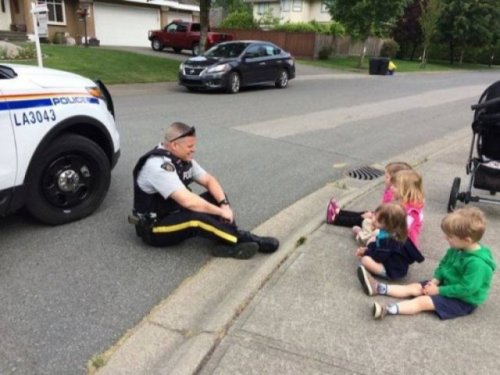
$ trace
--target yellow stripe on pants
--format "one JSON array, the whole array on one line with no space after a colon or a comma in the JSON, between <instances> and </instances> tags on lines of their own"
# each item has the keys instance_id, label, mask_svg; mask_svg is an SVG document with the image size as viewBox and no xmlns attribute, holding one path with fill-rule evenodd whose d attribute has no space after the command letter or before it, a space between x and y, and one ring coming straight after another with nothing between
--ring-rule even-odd
<instances>
[{"instance_id":1,"label":"yellow stripe on pants","mask_svg":"<svg viewBox=\"0 0 500 375\"><path fill-rule=\"evenodd\" d=\"M173 225L152 227L152 232L156 234L161 233L171 233L180 231L184 230L188 228L194 228L198 227L204 230L212 233L221 238L233 243L237 243L238 239L237 237L231 234L225 232L213 226L198 220L192 220L190 221Z\"/></svg>"}]
</instances>

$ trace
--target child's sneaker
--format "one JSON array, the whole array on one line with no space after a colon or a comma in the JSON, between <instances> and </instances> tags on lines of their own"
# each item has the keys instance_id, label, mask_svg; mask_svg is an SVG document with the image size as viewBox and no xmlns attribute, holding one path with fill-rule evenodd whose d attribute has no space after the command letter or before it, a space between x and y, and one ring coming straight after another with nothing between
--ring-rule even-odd
<instances>
[{"instance_id":1,"label":"child's sneaker","mask_svg":"<svg viewBox=\"0 0 500 375\"><path fill-rule=\"evenodd\" d=\"M387 314L387 309L386 305L382 305L376 302L373 305L373 318L376 319L383 319Z\"/></svg>"},{"instance_id":2,"label":"child's sneaker","mask_svg":"<svg viewBox=\"0 0 500 375\"><path fill-rule=\"evenodd\" d=\"M357 275L362 287L364 291L368 296L372 296L378 294L377 290L378 284L376 280L371 277L369 273L363 265L359 265L357 271Z\"/></svg>"},{"instance_id":3,"label":"child's sneaker","mask_svg":"<svg viewBox=\"0 0 500 375\"><path fill-rule=\"evenodd\" d=\"M339 207L335 199L333 198L331 198L327 207L326 218L326 222L329 224L333 224L334 221L337 213L337 210Z\"/></svg>"}]
</instances>

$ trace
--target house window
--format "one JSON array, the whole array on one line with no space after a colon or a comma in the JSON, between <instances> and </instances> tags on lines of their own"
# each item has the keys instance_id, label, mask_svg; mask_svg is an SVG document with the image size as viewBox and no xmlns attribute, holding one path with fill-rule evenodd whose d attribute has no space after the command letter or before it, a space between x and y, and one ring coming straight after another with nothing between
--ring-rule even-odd
<instances>
[{"instance_id":1,"label":"house window","mask_svg":"<svg viewBox=\"0 0 500 375\"><path fill-rule=\"evenodd\" d=\"M266 12L269 8L269 3L258 3L257 10L257 14L262 15L266 13Z\"/></svg>"},{"instance_id":2,"label":"house window","mask_svg":"<svg viewBox=\"0 0 500 375\"><path fill-rule=\"evenodd\" d=\"M46 0L46 2L48 9L48 22L52 24L66 24L65 17L65 11L64 0Z\"/></svg>"},{"instance_id":3,"label":"house window","mask_svg":"<svg viewBox=\"0 0 500 375\"><path fill-rule=\"evenodd\" d=\"M301 12L302 10L302 0L292 0L293 2L292 8L294 12Z\"/></svg>"},{"instance_id":4,"label":"house window","mask_svg":"<svg viewBox=\"0 0 500 375\"><path fill-rule=\"evenodd\" d=\"M281 0L281 10L284 12L289 12L290 10L290 0Z\"/></svg>"},{"instance_id":5,"label":"house window","mask_svg":"<svg viewBox=\"0 0 500 375\"><path fill-rule=\"evenodd\" d=\"M2 13L6 13L6 11L5 0L1 0L1 7Z\"/></svg>"},{"instance_id":6,"label":"house window","mask_svg":"<svg viewBox=\"0 0 500 375\"><path fill-rule=\"evenodd\" d=\"M321 13L328 13L329 11L326 3L325 2L321 2Z\"/></svg>"}]
</instances>

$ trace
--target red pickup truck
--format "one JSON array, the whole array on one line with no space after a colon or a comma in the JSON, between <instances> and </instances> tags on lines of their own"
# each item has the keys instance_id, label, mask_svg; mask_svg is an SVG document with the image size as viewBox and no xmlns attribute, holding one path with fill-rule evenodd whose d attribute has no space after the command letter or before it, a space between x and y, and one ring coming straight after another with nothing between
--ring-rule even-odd
<instances>
[{"instance_id":1,"label":"red pickup truck","mask_svg":"<svg viewBox=\"0 0 500 375\"><path fill-rule=\"evenodd\" d=\"M200 24L176 20L166 25L162 30L151 30L148 34L148 38L151 42L152 49L156 51L160 51L164 48L169 47L178 53L184 49L188 49L192 51L193 55L199 55L200 28ZM206 46L207 49L218 43L226 41L234 39L231 35L227 34L212 32L208 32Z\"/></svg>"}]
</instances>

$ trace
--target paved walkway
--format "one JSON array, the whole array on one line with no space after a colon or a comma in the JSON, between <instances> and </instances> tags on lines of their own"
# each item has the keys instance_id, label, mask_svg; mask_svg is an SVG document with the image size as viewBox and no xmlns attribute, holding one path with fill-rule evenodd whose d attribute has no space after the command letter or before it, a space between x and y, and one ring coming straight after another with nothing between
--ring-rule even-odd
<instances>
[{"instance_id":1,"label":"paved walkway","mask_svg":"<svg viewBox=\"0 0 500 375\"><path fill-rule=\"evenodd\" d=\"M131 331L114 347L100 357L106 362L98 374L320 374L445 374L500 373L500 360L497 352L500 329L500 284L495 280L488 302L470 316L449 321L441 321L430 312L412 317L389 317L382 321L374 321L371 316L372 301L386 301L387 297L367 297L362 291L356 276L355 243L348 229L324 224L324 210L329 197L334 194L344 204L355 209L373 209L379 204L383 179L367 182L346 178L329 185L287 209L256 230L261 233L277 233L282 241L281 250L270 256L259 256L248 261L238 261L231 259L215 259L189 280ZM405 281L414 281L429 277L448 246L438 226L444 215L453 178L460 175L466 185L465 166L471 139L470 129L465 129L395 158L413 163L423 176L427 198L421 247L427 261L413 266ZM484 242L493 248L496 259L500 261L500 206L482 205L489 221Z\"/></svg>"}]
</instances>

